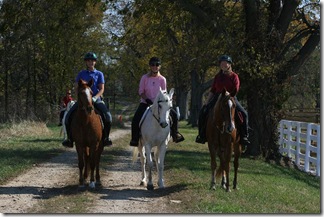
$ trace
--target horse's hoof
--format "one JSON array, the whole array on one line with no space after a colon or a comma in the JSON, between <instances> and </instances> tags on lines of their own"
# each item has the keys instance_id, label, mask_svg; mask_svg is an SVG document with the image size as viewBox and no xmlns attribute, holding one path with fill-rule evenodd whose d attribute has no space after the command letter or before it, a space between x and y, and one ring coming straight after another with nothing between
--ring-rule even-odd
<instances>
[{"instance_id":1,"label":"horse's hoof","mask_svg":"<svg viewBox=\"0 0 324 217\"><path fill-rule=\"evenodd\" d=\"M151 184L152 185L147 185L147 190L154 190L154 186Z\"/></svg>"},{"instance_id":2,"label":"horse's hoof","mask_svg":"<svg viewBox=\"0 0 324 217\"><path fill-rule=\"evenodd\" d=\"M94 189L95 187L95 181L94 183L93 181L89 183L89 188Z\"/></svg>"},{"instance_id":3,"label":"horse's hoof","mask_svg":"<svg viewBox=\"0 0 324 217\"><path fill-rule=\"evenodd\" d=\"M212 190L216 190L216 186L214 185L213 185L209 188Z\"/></svg>"},{"instance_id":4,"label":"horse's hoof","mask_svg":"<svg viewBox=\"0 0 324 217\"><path fill-rule=\"evenodd\" d=\"M140 186L146 186L148 184L144 181L141 181L140 184Z\"/></svg>"},{"instance_id":5,"label":"horse's hoof","mask_svg":"<svg viewBox=\"0 0 324 217\"><path fill-rule=\"evenodd\" d=\"M231 190L230 189L226 189L226 192L231 192Z\"/></svg>"}]
</instances>

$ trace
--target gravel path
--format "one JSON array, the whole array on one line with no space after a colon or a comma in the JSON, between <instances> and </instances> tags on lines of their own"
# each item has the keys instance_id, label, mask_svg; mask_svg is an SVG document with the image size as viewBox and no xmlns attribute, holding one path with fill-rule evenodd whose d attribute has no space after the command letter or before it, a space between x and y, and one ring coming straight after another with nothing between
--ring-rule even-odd
<instances>
[{"instance_id":1,"label":"gravel path","mask_svg":"<svg viewBox=\"0 0 324 217\"><path fill-rule=\"evenodd\" d=\"M101 177L103 188L94 195L96 201L94 202L95 206L87 208L88 213L171 213L169 205L177 202L168 199L168 195L161 190L148 191L143 186L139 186L140 176L140 166L139 162L134 164L131 162L132 158L132 147L128 147L116 159L113 164L101 169ZM78 180L77 167L77 157L75 149L73 148L54 158L45 163L34 165L34 168L17 177L5 185L0 186L0 213L26 213L36 205L40 205L41 201L52 196L47 194L56 194L53 196L64 196L62 189L68 185L76 185L75 180ZM118 130L111 133L111 139L114 140L130 133L129 129L124 130ZM60 189L60 193L56 191L52 189ZM157 180L153 180L155 184Z\"/></svg>"}]
</instances>

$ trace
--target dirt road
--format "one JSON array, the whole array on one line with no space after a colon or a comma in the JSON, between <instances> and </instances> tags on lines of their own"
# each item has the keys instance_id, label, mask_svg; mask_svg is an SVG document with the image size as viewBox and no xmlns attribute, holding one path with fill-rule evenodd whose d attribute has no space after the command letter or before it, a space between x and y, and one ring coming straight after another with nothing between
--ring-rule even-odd
<instances>
[{"instance_id":1,"label":"dirt road","mask_svg":"<svg viewBox=\"0 0 324 217\"><path fill-rule=\"evenodd\" d=\"M101 177L103 188L94 194L92 194L93 200L92 206L86 208L87 213L175 213L176 205L180 201L172 200L171 196L160 189L152 191L146 190L143 186L139 186L140 176L140 167L139 163L134 164L131 162L132 158L132 147L128 147L114 160L114 164L101 168ZM76 186L78 178L77 157L75 149L73 148L54 158L45 163L34 165L33 169L26 172L5 185L0 186L0 213L33 213L44 212L42 205L44 201L50 198L67 196L64 192L67 186ZM111 137L113 141L118 138L123 136L130 132L128 128L127 130L118 130L112 133ZM68 213L69 205L65 203L64 207L60 207L58 212L63 213Z\"/></svg>"}]
</instances>

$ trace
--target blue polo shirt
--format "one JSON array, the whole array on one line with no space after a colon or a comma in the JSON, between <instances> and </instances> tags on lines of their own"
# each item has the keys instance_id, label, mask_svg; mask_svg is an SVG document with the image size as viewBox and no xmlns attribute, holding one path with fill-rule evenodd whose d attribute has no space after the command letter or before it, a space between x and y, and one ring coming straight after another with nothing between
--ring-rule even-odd
<instances>
[{"instance_id":1,"label":"blue polo shirt","mask_svg":"<svg viewBox=\"0 0 324 217\"><path fill-rule=\"evenodd\" d=\"M81 79L86 81L89 82L92 78L94 81L94 83L92 87L91 88L93 92L93 95L95 95L99 92L99 88L98 86L99 84L103 84L105 83L104 76L102 72L96 69L93 70L95 71L84 70L80 71L77 76L75 80L77 82Z\"/></svg>"}]
</instances>

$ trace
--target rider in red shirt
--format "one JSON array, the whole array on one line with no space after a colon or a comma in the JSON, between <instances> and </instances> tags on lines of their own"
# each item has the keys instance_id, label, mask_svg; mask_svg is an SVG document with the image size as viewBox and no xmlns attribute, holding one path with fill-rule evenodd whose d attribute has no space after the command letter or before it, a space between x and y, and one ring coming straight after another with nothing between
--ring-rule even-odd
<instances>
[{"instance_id":1,"label":"rider in red shirt","mask_svg":"<svg viewBox=\"0 0 324 217\"><path fill-rule=\"evenodd\" d=\"M66 94L63 98L61 103L61 107L60 116L59 126L62 126L62 121L64 114L65 111L68 103L74 99L71 96L71 90L67 90Z\"/></svg>"},{"instance_id":2,"label":"rider in red shirt","mask_svg":"<svg viewBox=\"0 0 324 217\"><path fill-rule=\"evenodd\" d=\"M199 134L196 139L196 142L204 144L206 141L206 126L207 116L209 109L213 107L217 100L219 95L224 88L228 91L235 100L236 106L236 112L241 112L243 119L243 123L240 131L241 133L241 142L244 148L250 143L248 139L248 115L246 111L238 101L236 95L238 93L240 86L240 81L238 75L233 71L231 66L232 62L231 56L224 55L219 58L219 62L221 70L219 72L214 78L214 79L206 104L204 104L199 114L199 123L198 121L199 129Z\"/></svg>"}]
</instances>

